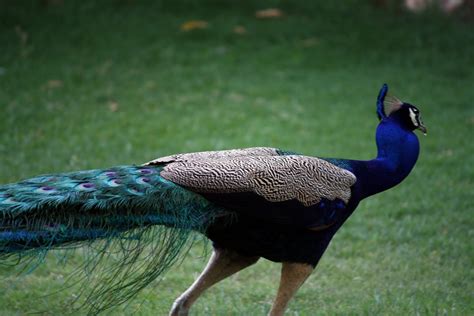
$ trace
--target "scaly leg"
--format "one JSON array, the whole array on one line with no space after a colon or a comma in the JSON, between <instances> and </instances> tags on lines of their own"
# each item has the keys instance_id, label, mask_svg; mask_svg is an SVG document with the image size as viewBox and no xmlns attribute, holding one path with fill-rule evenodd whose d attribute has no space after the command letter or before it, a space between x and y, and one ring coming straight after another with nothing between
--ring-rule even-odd
<instances>
[{"instance_id":1,"label":"scaly leg","mask_svg":"<svg viewBox=\"0 0 474 316\"><path fill-rule=\"evenodd\" d=\"M213 253L206 267L201 274L189 288L175 300L175 301L170 312L170 316L186 316L193 303L197 300L202 293L213 285L233 274L253 264L258 261L259 257L249 257L243 256L233 251L221 249L214 249Z\"/></svg>"},{"instance_id":2,"label":"scaly leg","mask_svg":"<svg viewBox=\"0 0 474 316\"><path fill-rule=\"evenodd\" d=\"M272 306L269 316L282 316L284 313L289 302L300 287L312 272L314 269L314 267L308 264L297 263L293 263L283 262L282 267L280 283L278 291L277 296Z\"/></svg>"}]
</instances>

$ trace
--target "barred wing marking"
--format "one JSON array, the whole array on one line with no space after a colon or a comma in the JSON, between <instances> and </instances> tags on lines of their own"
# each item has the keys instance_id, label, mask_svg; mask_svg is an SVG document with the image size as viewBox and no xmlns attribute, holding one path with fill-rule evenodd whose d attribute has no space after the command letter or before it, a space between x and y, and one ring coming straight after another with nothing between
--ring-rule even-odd
<instances>
[{"instance_id":1,"label":"barred wing marking","mask_svg":"<svg viewBox=\"0 0 474 316\"><path fill-rule=\"evenodd\" d=\"M176 161L166 165L161 172L161 177L197 192L210 193L255 192L271 202L278 202L296 199L306 206L317 204L323 198L331 200L340 199L347 204L351 196L351 187L356 181L355 175L324 160L313 157L294 155L286 156L244 156L229 158L218 158L212 159Z\"/></svg>"}]
</instances>

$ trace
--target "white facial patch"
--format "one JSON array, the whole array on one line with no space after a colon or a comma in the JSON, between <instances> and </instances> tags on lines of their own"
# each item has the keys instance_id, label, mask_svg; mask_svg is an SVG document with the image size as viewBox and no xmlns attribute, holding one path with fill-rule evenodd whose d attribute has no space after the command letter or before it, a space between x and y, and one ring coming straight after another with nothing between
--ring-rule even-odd
<instances>
[{"instance_id":1,"label":"white facial patch","mask_svg":"<svg viewBox=\"0 0 474 316\"><path fill-rule=\"evenodd\" d=\"M414 110L415 109L409 108L409 115L412 122L415 127L419 127L420 124L419 124L417 116L417 112L416 114Z\"/></svg>"}]
</instances>

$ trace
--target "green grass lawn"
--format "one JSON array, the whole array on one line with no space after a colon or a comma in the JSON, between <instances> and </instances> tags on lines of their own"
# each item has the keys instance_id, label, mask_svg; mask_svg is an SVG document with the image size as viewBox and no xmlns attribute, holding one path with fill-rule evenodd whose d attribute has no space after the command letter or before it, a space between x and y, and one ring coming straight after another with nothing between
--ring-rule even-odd
<instances>
[{"instance_id":1,"label":"green grass lawn","mask_svg":"<svg viewBox=\"0 0 474 316\"><path fill-rule=\"evenodd\" d=\"M416 16L393 8L388 10L371 8L368 1L309 1L133 1L66 1L64 5L42 6L40 1L0 1L0 184L40 174L139 163L172 153L257 146L274 146L317 156L368 159L375 156L374 132L376 127L375 100L379 87L386 81L395 95L420 107L429 135L421 138L421 155L413 172L400 186L364 201L335 237L319 265L292 302L287 315L474 315L474 194L474 132L474 23L430 13ZM18 277L11 268L0 268L0 315L21 315L31 312L54 316L68 310L76 289L64 289L64 281L81 254L73 255L65 265L58 264L54 254L50 254L43 265L28 276ZM280 266L264 260L206 292L193 309L193 315L263 315L268 312L278 285ZM157 285L148 287L133 301L110 311L110 315L166 315L174 299L190 284L207 262L201 245L196 245L182 263L169 271ZM254 10L279 6L286 14L282 19L256 20ZM208 28L184 33L179 25L195 19L208 21ZM233 30L237 25L246 28L246 34L236 34Z\"/></svg>"}]
</instances>

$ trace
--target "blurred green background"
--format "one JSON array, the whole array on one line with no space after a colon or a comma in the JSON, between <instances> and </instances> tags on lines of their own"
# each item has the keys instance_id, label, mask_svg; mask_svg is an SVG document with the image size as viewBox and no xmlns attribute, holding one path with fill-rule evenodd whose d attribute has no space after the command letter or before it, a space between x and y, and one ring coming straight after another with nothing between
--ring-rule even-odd
<instances>
[{"instance_id":1,"label":"blurred green background","mask_svg":"<svg viewBox=\"0 0 474 316\"><path fill-rule=\"evenodd\" d=\"M274 146L316 156L369 159L375 156L374 132L376 127L375 98L381 85L386 81L395 95L419 107L430 134L421 137L421 156L413 172L400 186L364 201L336 236L316 270L291 303L287 315L375 314L380 315L474 315L473 183L474 125L474 23L457 14L448 17L432 9L418 15L404 11L396 0L381 8L368 1L232 1L228 0L176 1L113 0L95 1L0 1L0 184L40 174L140 163L171 153L259 146ZM0 315L22 315L32 311L51 316L71 311L69 301L75 296L75 289L64 288L64 281L79 259L78 254L63 265L51 254L41 268L20 278L9 268L0 268ZM206 292L191 312L195 315L263 315L268 312L279 282L279 265L262 259L259 263ZM206 263L201 244L196 246L181 264L166 274L160 284L148 287L128 305L119 307L105 314L166 315L174 299L191 283ZM266 19L256 18L256 10L278 7L283 15Z\"/></svg>"}]
</instances>

